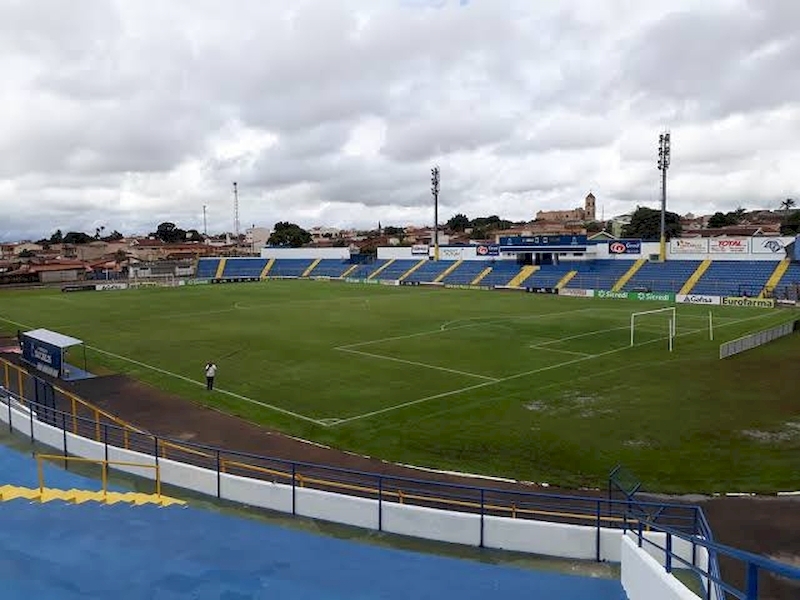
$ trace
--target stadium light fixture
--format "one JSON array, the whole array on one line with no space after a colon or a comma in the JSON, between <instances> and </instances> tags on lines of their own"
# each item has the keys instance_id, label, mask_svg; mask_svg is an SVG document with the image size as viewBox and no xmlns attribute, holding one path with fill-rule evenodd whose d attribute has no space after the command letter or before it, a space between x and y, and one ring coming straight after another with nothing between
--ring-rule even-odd
<instances>
[{"instance_id":1,"label":"stadium light fixture","mask_svg":"<svg viewBox=\"0 0 800 600\"><path fill-rule=\"evenodd\" d=\"M431 190L434 202L434 260L439 260L439 249L438 226L438 199L440 187L440 170L438 165L431 169Z\"/></svg>"},{"instance_id":2,"label":"stadium light fixture","mask_svg":"<svg viewBox=\"0 0 800 600\"><path fill-rule=\"evenodd\" d=\"M666 261L666 203L667 171L670 165L671 151L671 137L669 131L659 135L658 166L662 177L660 231L660 258L661 262Z\"/></svg>"}]
</instances>

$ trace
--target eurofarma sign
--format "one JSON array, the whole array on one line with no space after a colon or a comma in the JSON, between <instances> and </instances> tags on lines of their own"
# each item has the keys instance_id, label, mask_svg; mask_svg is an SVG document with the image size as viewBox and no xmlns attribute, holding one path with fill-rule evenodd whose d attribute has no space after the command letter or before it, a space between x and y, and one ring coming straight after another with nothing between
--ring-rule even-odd
<instances>
[{"instance_id":1,"label":"eurofarma sign","mask_svg":"<svg viewBox=\"0 0 800 600\"><path fill-rule=\"evenodd\" d=\"M767 299L743 297L724 297L722 300L722 305L727 306L745 307L766 308L775 308L775 299Z\"/></svg>"}]
</instances>

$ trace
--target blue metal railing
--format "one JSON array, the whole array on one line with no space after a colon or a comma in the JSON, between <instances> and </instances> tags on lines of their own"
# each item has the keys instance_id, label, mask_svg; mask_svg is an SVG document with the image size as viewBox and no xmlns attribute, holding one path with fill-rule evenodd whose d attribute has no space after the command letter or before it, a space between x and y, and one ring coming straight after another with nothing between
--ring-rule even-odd
<instances>
[{"instance_id":1,"label":"blue metal railing","mask_svg":"<svg viewBox=\"0 0 800 600\"><path fill-rule=\"evenodd\" d=\"M224 473L285 483L292 488L292 514L296 514L295 493L298 487L345 493L378 501L378 528L382 530L382 506L386 503L401 503L478 514L481 520L481 548L483 544L483 518L489 516L508 516L521 519L590 525L596 529L595 560L601 561L600 535L602 529L613 528L637 532L639 545L649 544L665 552L667 572L671 571L675 562L683 564L707 582L704 592L707 600L726 600L728 594L743 600L756 600L758 596L758 572L767 572L800 581L800 569L716 543L702 508L695 505L624 500L596 497L511 490L498 487L486 487L382 474L227 450L216 447L158 436L125 428L112 423L97 421L31 402L9 390L0 394L0 404L6 404L10 432L13 399L29 408L31 443L35 442L34 418L62 429L65 457L68 432L104 443L106 455L110 446L152 455L156 461L164 457L217 472L216 496L221 498L220 476ZM717 557L718 553L745 563L748 574L748 588L742 592L723 580ZM692 544L691 562L671 551L673 537ZM708 551L708 567L703 569L696 565L698 546ZM666 543L663 547L645 534L666 533Z\"/></svg>"},{"instance_id":2,"label":"blue metal railing","mask_svg":"<svg viewBox=\"0 0 800 600\"><path fill-rule=\"evenodd\" d=\"M800 584L800 568L775 561L759 555L717 543L701 535L690 535L667 526L650 523L640 519L636 531L638 546L644 548L649 545L664 553L666 572L671 573L676 567L676 562L691 571L707 583L705 587L705 598L711 598L713 588L716 599L721 600L731 597L741 600L757 600L759 596L759 576L763 573L768 573ZM717 561L709 561L709 568L703 569L696 565L695 551L698 546L706 549L710 555L725 556L738 562L743 566L746 576L744 589L740 589L724 580L720 574ZM676 538L691 543L693 550L693 560L689 562L672 551L673 543ZM647 536L645 531L648 527L653 531L665 534L665 542L663 546Z\"/></svg>"}]
</instances>

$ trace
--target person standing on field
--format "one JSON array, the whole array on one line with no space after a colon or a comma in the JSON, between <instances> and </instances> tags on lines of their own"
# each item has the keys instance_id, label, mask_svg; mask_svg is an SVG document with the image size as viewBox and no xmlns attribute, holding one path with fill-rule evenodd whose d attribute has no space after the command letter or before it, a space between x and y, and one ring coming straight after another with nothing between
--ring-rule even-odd
<instances>
[{"instance_id":1,"label":"person standing on field","mask_svg":"<svg viewBox=\"0 0 800 600\"><path fill-rule=\"evenodd\" d=\"M217 367L214 362L210 361L205 365L206 385L206 389L210 391L213 389L214 380L216 373Z\"/></svg>"}]
</instances>

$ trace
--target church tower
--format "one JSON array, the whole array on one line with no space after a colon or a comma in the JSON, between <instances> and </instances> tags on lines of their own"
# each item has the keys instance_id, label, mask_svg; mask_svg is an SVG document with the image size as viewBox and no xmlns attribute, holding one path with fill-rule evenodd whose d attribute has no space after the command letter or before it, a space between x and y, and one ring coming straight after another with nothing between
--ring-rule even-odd
<instances>
[{"instance_id":1,"label":"church tower","mask_svg":"<svg viewBox=\"0 0 800 600\"><path fill-rule=\"evenodd\" d=\"M584 209L585 221L589 222L596 221L596 199L594 195L590 192L585 199L585 207Z\"/></svg>"}]
</instances>

